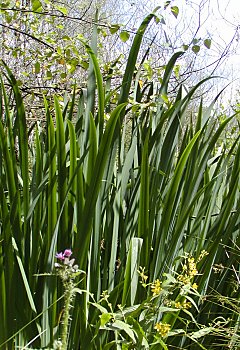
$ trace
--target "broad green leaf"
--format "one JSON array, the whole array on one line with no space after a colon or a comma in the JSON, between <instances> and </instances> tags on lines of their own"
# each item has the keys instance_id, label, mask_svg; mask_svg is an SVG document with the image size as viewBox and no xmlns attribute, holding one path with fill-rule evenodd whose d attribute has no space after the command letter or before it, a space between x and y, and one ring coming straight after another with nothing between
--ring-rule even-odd
<instances>
[{"instance_id":1,"label":"broad green leaf","mask_svg":"<svg viewBox=\"0 0 240 350\"><path fill-rule=\"evenodd\" d=\"M52 77L52 72L49 70L47 70L46 75L47 79L52 79L53 75Z\"/></svg>"},{"instance_id":2,"label":"broad green leaf","mask_svg":"<svg viewBox=\"0 0 240 350\"><path fill-rule=\"evenodd\" d=\"M200 50L200 46L198 45L194 45L192 46L192 50L196 55Z\"/></svg>"},{"instance_id":3,"label":"broad green leaf","mask_svg":"<svg viewBox=\"0 0 240 350\"><path fill-rule=\"evenodd\" d=\"M112 327L116 328L117 330L122 331L122 330L126 332L127 334L134 342L135 344L136 340L135 335L133 331L131 326L124 322L120 320L116 320L116 321L112 323Z\"/></svg>"},{"instance_id":4,"label":"broad green leaf","mask_svg":"<svg viewBox=\"0 0 240 350\"><path fill-rule=\"evenodd\" d=\"M205 39L204 42L205 48L206 46L209 50L211 46L211 39Z\"/></svg>"},{"instance_id":5,"label":"broad green leaf","mask_svg":"<svg viewBox=\"0 0 240 350\"><path fill-rule=\"evenodd\" d=\"M179 8L176 6L172 6L171 9L171 13L175 16L173 17L177 18L179 13Z\"/></svg>"},{"instance_id":6,"label":"broad green leaf","mask_svg":"<svg viewBox=\"0 0 240 350\"><path fill-rule=\"evenodd\" d=\"M125 305L129 300L130 304L130 305L134 305L134 303L138 286L138 282L139 276L137 271L140 263L141 247L142 249L143 240L140 238L132 238L129 251L127 257L126 267L125 271L124 284L122 296L122 305Z\"/></svg>"},{"instance_id":7,"label":"broad green leaf","mask_svg":"<svg viewBox=\"0 0 240 350\"><path fill-rule=\"evenodd\" d=\"M40 63L37 61L34 66L35 71L35 75L36 74L40 73Z\"/></svg>"},{"instance_id":8,"label":"broad green leaf","mask_svg":"<svg viewBox=\"0 0 240 350\"><path fill-rule=\"evenodd\" d=\"M103 327L112 319L113 315L109 313L103 313L100 317L100 326Z\"/></svg>"},{"instance_id":9,"label":"broad green leaf","mask_svg":"<svg viewBox=\"0 0 240 350\"><path fill-rule=\"evenodd\" d=\"M67 15L68 13L68 11L66 7L62 6L55 6L57 10L63 14L63 15Z\"/></svg>"},{"instance_id":10,"label":"broad green leaf","mask_svg":"<svg viewBox=\"0 0 240 350\"><path fill-rule=\"evenodd\" d=\"M125 42L129 39L130 35L127 31L122 31L119 36L120 36L121 41L124 42Z\"/></svg>"},{"instance_id":11,"label":"broad green leaf","mask_svg":"<svg viewBox=\"0 0 240 350\"><path fill-rule=\"evenodd\" d=\"M212 327L207 327L203 328L197 331L194 332L189 336L194 339L199 339L205 336L213 331L215 329Z\"/></svg>"},{"instance_id":12,"label":"broad green leaf","mask_svg":"<svg viewBox=\"0 0 240 350\"><path fill-rule=\"evenodd\" d=\"M42 10L42 3L38 0L31 0L32 6L32 10L35 12L41 12Z\"/></svg>"},{"instance_id":13,"label":"broad green leaf","mask_svg":"<svg viewBox=\"0 0 240 350\"><path fill-rule=\"evenodd\" d=\"M110 28L109 29L111 34L115 34L119 29L120 27L120 25L116 24L112 24Z\"/></svg>"}]
</instances>

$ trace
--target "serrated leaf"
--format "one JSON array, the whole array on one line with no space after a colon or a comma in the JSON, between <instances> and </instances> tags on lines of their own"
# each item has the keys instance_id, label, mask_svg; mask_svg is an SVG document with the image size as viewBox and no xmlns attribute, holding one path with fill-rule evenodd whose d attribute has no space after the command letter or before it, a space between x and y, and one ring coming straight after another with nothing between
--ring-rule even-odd
<instances>
[{"instance_id":1,"label":"serrated leaf","mask_svg":"<svg viewBox=\"0 0 240 350\"><path fill-rule=\"evenodd\" d=\"M114 34L119 30L120 26L121 25L115 24L113 25L109 28L111 34Z\"/></svg>"},{"instance_id":2,"label":"serrated leaf","mask_svg":"<svg viewBox=\"0 0 240 350\"><path fill-rule=\"evenodd\" d=\"M179 8L176 6L172 6L171 9L171 11L175 18L177 18L179 14Z\"/></svg>"},{"instance_id":3,"label":"serrated leaf","mask_svg":"<svg viewBox=\"0 0 240 350\"><path fill-rule=\"evenodd\" d=\"M32 10L35 12L41 12L42 10L42 3L38 0L32 0Z\"/></svg>"},{"instance_id":4,"label":"serrated leaf","mask_svg":"<svg viewBox=\"0 0 240 350\"><path fill-rule=\"evenodd\" d=\"M204 42L204 46L208 48L209 50L211 46L211 39L205 39Z\"/></svg>"},{"instance_id":5,"label":"serrated leaf","mask_svg":"<svg viewBox=\"0 0 240 350\"><path fill-rule=\"evenodd\" d=\"M120 38L122 42L126 42L129 38L130 34L126 31L122 31L120 34Z\"/></svg>"},{"instance_id":6,"label":"serrated leaf","mask_svg":"<svg viewBox=\"0 0 240 350\"><path fill-rule=\"evenodd\" d=\"M200 51L200 46L199 45L195 45L192 47L192 51L196 54Z\"/></svg>"}]
</instances>

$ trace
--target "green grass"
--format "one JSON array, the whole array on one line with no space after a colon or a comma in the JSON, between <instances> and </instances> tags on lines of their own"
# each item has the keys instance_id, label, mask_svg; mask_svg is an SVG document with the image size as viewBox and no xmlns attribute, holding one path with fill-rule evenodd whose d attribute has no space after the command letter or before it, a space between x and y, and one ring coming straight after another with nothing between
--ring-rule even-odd
<instances>
[{"instance_id":1,"label":"green grass","mask_svg":"<svg viewBox=\"0 0 240 350\"><path fill-rule=\"evenodd\" d=\"M180 87L176 97L164 102L171 73L176 61L182 53L175 54L167 65L161 86L151 82L141 88L135 77L135 66L143 34L154 15L150 15L144 21L135 36L123 77L117 103L113 104L111 94L115 87L107 94L96 55L88 45L84 44L91 60L87 98L73 94L63 108L55 95L54 106L44 99L46 122L36 122L33 133L33 139L29 137L24 103L15 79L4 63L1 76L10 83L14 94L14 104L1 81L0 163L0 348L5 349L23 348L34 339L30 346L41 349L52 347L59 334L63 290L55 276L39 276L53 271L55 253L71 247L80 268L87 274L77 287L87 292L77 295L73 309L68 345L68 349L108 349L107 344L123 349L121 341L117 346L116 332L100 330L92 342L101 312L92 304L91 292L96 301L100 300L103 291L107 291L114 311L119 303L125 308L140 304L149 296L150 288L144 289L139 285L138 266L146 267L149 282L164 278L164 274L181 269L178 257L186 252L197 258L203 249L210 254L199 263L199 274L196 280L200 296L217 294L226 297L227 308L220 301L199 305L194 317L199 324L206 325L218 317L229 318L228 326L238 334L239 315L229 301L236 305L240 299L238 294L240 202L240 151L239 134L232 142L231 148L226 148L221 136L233 116L219 125L209 109L199 106L197 120L186 123L186 116L194 93L203 82L199 82L184 98ZM175 336L159 341L158 345L152 345L152 349L199 348L215 349L210 335L206 334L197 344L190 338ZM153 334L153 326L163 316L159 310L143 332ZM235 338L228 335L227 346L229 341L234 350ZM215 275L213 268L221 264L223 268ZM109 110L109 102L111 107L108 119L105 113ZM134 102L131 106L128 102L129 96ZM133 312L131 322L136 322Z\"/></svg>"}]
</instances>

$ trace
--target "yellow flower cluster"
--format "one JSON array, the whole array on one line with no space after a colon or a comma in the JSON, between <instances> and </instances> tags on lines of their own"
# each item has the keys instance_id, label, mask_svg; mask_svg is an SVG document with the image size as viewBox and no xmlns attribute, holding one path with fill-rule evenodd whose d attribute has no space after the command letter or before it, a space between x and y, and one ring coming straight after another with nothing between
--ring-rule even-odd
<instances>
[{"instance_id":1,"label":"yellow flower cluster","mask_svg":"<svg viewBox=\"0 0 240 350\"><path fill-rule=\"evenodd\" d=\"M193 277L195 277L198 273L198 272L195 260L193 257L189 257L185 259L185 263L182 268L182 274L179 274L178 276L178 280L184 284L190 284ZM195 287L197 286L195 283Z\"/></svg>"},{"instance_id":2,"label":"yellow flower cluster","mask_svg":"<svg viewBox=\"0 0 240 350\"><path fill-rule=\"evenodd\" d=\"M188 309L192 307L192 306L191 302L187 302L186 300L181 303L182 302L175 302L175 307L179 309Z\"/></svg>"},{"instance_id":3,"label":"yellow flower cluster","mask_svg":"<svg viewBox=\"0 0 240 350\"><path fill-rule=\"evenodd\" d=\"M144 286L146 286L146 282L148 278L148 277L145 273L145 267L142 267L140 266L138 271L137 271L140 277L141 277L141 281L140 283Z\"/></svg>"},{"instance_id":4,"label":"yellow flower cluster","mask_svg":"<svg viewBox=\"0 0 240 350\"><path fill-rule=\"evenodd\" d=\"M188 264L189 272L189 276L192 277L196 276L198 272L196 267L196 263L193 257L189 258L188 259Z\"/></svg>"},{"instance_id":5,"label":"yellow flower cluster","mask_svg":"<svg viewBox=\"0 0 240 350\"><path fill-rule=\"evenodd\" d=\"M197 290L198 286L196 283L193 283L192 286L193 289Z\"/></svg>"},{"instance_id":6,"label":"yellow flower cluster","mask_svg":"<svg viewBox=\"0 0 240 350\"><path fill-rule=\"evenodd\" d=\"M162 290L161 285L161 281L158 279L154 281L151 285L151 290L153 294L153 296L155 296L159 295Z\"/></svg>"},{"instance_id":7,"label":"yellow flower cluster","mask_svg":"<svg viewBox=\"0 0 240 350\"><path fill-rule=\"evenodd\" d=\"M154 329L155 329L159 332L162 337L166 337L169 332L171 328L171 325L169 324L165 324L161 322L157 323L154 327Z\"/></svg>"},{"instance_id":8,"label":"yellow flower cluster","mask_svg":"<svg viewBox=\"0 0 240 350\"><path fill-rule=\"evenodd\" d=\"M197 263L203 259L203 258L209 254L206 250L202 250L197 260Z\"/></svg>"}]
</instances>

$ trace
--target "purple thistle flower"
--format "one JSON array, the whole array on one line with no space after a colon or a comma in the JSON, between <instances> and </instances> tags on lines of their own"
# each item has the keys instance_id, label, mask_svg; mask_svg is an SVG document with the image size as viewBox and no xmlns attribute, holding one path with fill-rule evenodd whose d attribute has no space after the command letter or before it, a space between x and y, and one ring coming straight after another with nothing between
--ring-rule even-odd
<instances>
[{"instance_id":1,"label":"purple thistle flower","mask_svg":"<svg viewBox=\"0 0 240 350\"><path fill-rule=\"evenodd\" d=\"M59 254L58 252L55 256L56 258L60 260L64 260L64 258L65 258L63 253L61 251Z\"/></svg>"},{"instance_id":2,"label":"purple thistle flower","mask_svg":"<svg viewBox=\"0 0 240 350\"><path fill-rule=\"evenodd\" d=\"M65 249L64 253L63 254L64 257L69 257L73 254L72 253L71 249Z\"/></svg>"}]
</instances>

